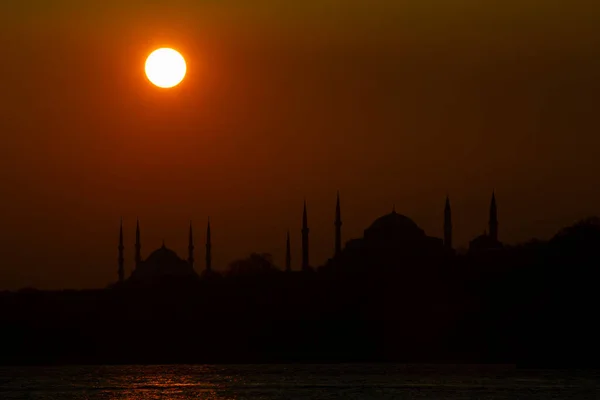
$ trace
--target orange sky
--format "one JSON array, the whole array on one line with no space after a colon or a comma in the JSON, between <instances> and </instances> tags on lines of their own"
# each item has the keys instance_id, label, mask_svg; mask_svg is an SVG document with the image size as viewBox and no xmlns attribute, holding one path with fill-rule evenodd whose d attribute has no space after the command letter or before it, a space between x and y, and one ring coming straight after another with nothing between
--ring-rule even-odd
<instances>
[{"instance_id":1,"label":"orange sky","mask_svg":"<svg viewBox=\"0 0 600 400\"><path fill-rule=\"evenodd\" d=\"M0 289L32 286L44 288L101 287L116 278L116 251L119 216L125 218L127 268L132 268L135 217L141 217L144 256L165 241L184 257L188 220L195 220L198 260L202 260L206 217L212 217L214 263L218 268L253 251L272 252L277 262L283 263L286 229L291 229L294 267L299 265L302 200L307 197L311 232L311 262L321 264L332 253L335 192L341 190L344 238L357 237L377 217L390 211L393 203L431 235L441 236L444 196L448 191L452 202L456 241L460 246L485 229L491 190L497 189L501 240L512 243L535 236L544 238L584 215L600 214L599 102L600 98L600 9L588 1L558 1L546 6L537 1L503 2L501 6L479 1L388 0L370 1L191 1L149 2L6 0L0 13L0 41L3 53L0 68L0 182ZM188 75L181 86L169 92L149 86L142 71L145 57L153 48L166 45L179 49L188 60Z\"/></svg>"}]
</instances>

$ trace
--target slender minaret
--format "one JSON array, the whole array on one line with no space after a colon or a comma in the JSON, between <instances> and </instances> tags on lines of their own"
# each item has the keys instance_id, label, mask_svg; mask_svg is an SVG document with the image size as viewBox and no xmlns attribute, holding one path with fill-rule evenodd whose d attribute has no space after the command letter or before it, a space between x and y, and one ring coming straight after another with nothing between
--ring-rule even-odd
<instances>
[{"instance_id":1,"label":"slender minaret","mask_svg":"<svg viewBox=\"0 0 600 400\"><path fill-rule=\"evenodd\" d=\"M449 197L447 196L446 198L444 214L444 245L446 249L452 249L452 224L451 209Z\"/></svg>"},{"instance_id":2,"label":"slender minaret","mask_svg":"<svg viewBox=\"0 0 600 400\"><path fill-rule=\"evenodd\" d=\"M301 234L302 232L302 271L307 271L309 268L309 231L307 219L307 214L306 201L304 201L303 220L303 224Z\"/></svg>"},{"instance_id":3,"label":"slender minaret","mask_svg":"<svg viewBox=\"0 0 600 400\"><path fill-rule=\"evenodd\" d=\"M286 272L290 272L291 270L291 249L290 238L289 229L287 233L286 247L286 251L285 268Z\"/></svg>"},{"instance_id":4,"label":"slender minaret","mask_svg":"<svg viewBox=\"0 0 600 400\"><path fill-rule=\"evenodd\" d=\"M489 214L489 234L491 239L498 242L498 230L497 209L495 195L495 190L492 195Z\"/></svg>"},{"instance_id":5,"label":"slender minaret","mask_svg":"<svg viewBox=\"0 0 600 400\"><path fill-rule=\"evenodd\" d=\"M192 222L190 221L189 229L188 250L188 263L192 269L193 267L194 269L194 252L193 235Z\"/></svg>"},{"instance_id":6,"label":"slender minaret","mask_svg":"<svg viewBox=\"0 0 600 400\"><path fill-rule=\"evenodd\" d=\"M140 232L139 219L138 217L136 224L136 231L135 252L135 264L136 268L138 267L141 262L141 249Z\"/></svg>"},{"instance_id":7,"label":"slender minaret","mask_svg":"<svg viewBox=\"0 0 600 400\"><path fill-rule=\"evenodd\" d=\"M342 248L341 229L342 225L341 214L340 200L339 191L337 192L336 211L336 217L334 225L335 227L335 249L334 256L337 257L341 254Z\"/></svg>"},{"instance_id":8,"label":"slender minaret","mask_svg":"<svg viewBox=\"0 0 600 400\"><path fill-rule=\"evenodd\" d=\"M210 220L208 220L206 236L206 271L211 272L212 268L211 241L211 235Z\"/></svg>"},{"instance_id":9,"label":"slender minaret","mask_svg":"<svg viewBox=\"0 0 600 400\"><path fill-rule=\"evenodd\" d=\"M125 276L124 267L124 255L123 232L123 222L121 217L120 226L119 240L118 251L118 279L120 283L124 281L124 274Z\"/></svg>"}]
</instances>

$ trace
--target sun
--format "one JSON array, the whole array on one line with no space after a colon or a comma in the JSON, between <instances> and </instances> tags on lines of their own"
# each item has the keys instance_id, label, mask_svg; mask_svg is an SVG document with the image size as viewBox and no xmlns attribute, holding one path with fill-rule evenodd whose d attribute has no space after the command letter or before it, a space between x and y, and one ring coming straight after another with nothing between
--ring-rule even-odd
<instances>
[{"instance_id":1,"label":"sun","mask_svg":"<svg viewBox=\"0 0 600 400\"><path fill-rule=\"evenodd\" d=\"M145 69L146 75L150 82L161 88L171 88L179 84L185 77L187 69L186 63L184 58L180 53L173 49L169 48L159 48L151 53L148 57L145 64Z\"/></svg>"}]
</instances>

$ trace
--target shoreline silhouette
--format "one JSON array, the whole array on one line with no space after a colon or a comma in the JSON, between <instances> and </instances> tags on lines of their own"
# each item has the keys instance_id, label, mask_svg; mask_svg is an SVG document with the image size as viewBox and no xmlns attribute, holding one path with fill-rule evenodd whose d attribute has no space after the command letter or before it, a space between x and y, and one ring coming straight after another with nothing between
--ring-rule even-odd
<instances>
[{"instance_id":1,"label":"shoreline silhouette","mask_svg":"<svg viewBox=\"0 0 600 400\"><path fill-rule=\"evenodd\" d=\"M32 289L0 293L0 364L288 363L383 362L420 363L494 363L541 367L598 367L599 353L595 320L598 298L595 286L600 257L600 218L589 218L560 230L552 239L511 246L500 243L495 192L490 203L488 232L472 240L468 252L456 252L452 245L452 218L449 198L444 203L444 239L427 236L413 221L395 210L375 220L364 232L364 237L342 242L342 209L337 194L332 257L323 265L313 268L309 262L309 219L305 202L302 217L302 263L299 270L292 270L289 232L286 236L286 266L276 266L270 254L256 253L231 263L225 272L212 269L210 220L206 227L204 266L197 265L193 227L190 222L188 256L185 261L164 244L144 258L139 220L136 225L134 252L136 267L127 278L123 266L126 252L122 224L119 230L117 282L102 290L39 291Z\"/></svg>"}]
</instances>

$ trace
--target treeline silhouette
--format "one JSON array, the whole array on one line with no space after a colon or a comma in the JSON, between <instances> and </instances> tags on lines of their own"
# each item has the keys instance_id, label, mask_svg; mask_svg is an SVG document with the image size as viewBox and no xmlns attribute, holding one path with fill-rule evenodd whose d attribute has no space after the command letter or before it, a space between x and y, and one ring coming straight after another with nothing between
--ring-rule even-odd
<instances>
[{"instance_id":1,"label":"treeline silhouette","mask_svg":"<svg viewBox=\"0 0 600 400\"><path fill-rule=\"evenodd\" d=\"M534 241L501 249L459 255L447 254L407 258L384 252L351 259L335 259L311 272L284 272L274 265L269 255L257 254L233 263L225 274L207 279L162 281L143 285L122 285L103 290L69 291L37 291L33 289L1 293L0 298L0 362L4 364L83 363L181 363L344 362L511 363L533 367L598 366L600 329L596 321L599 303L597 271L600 266L600 219L590 218L561 230L549 241Z\"/></svg>"}]
</instances>

